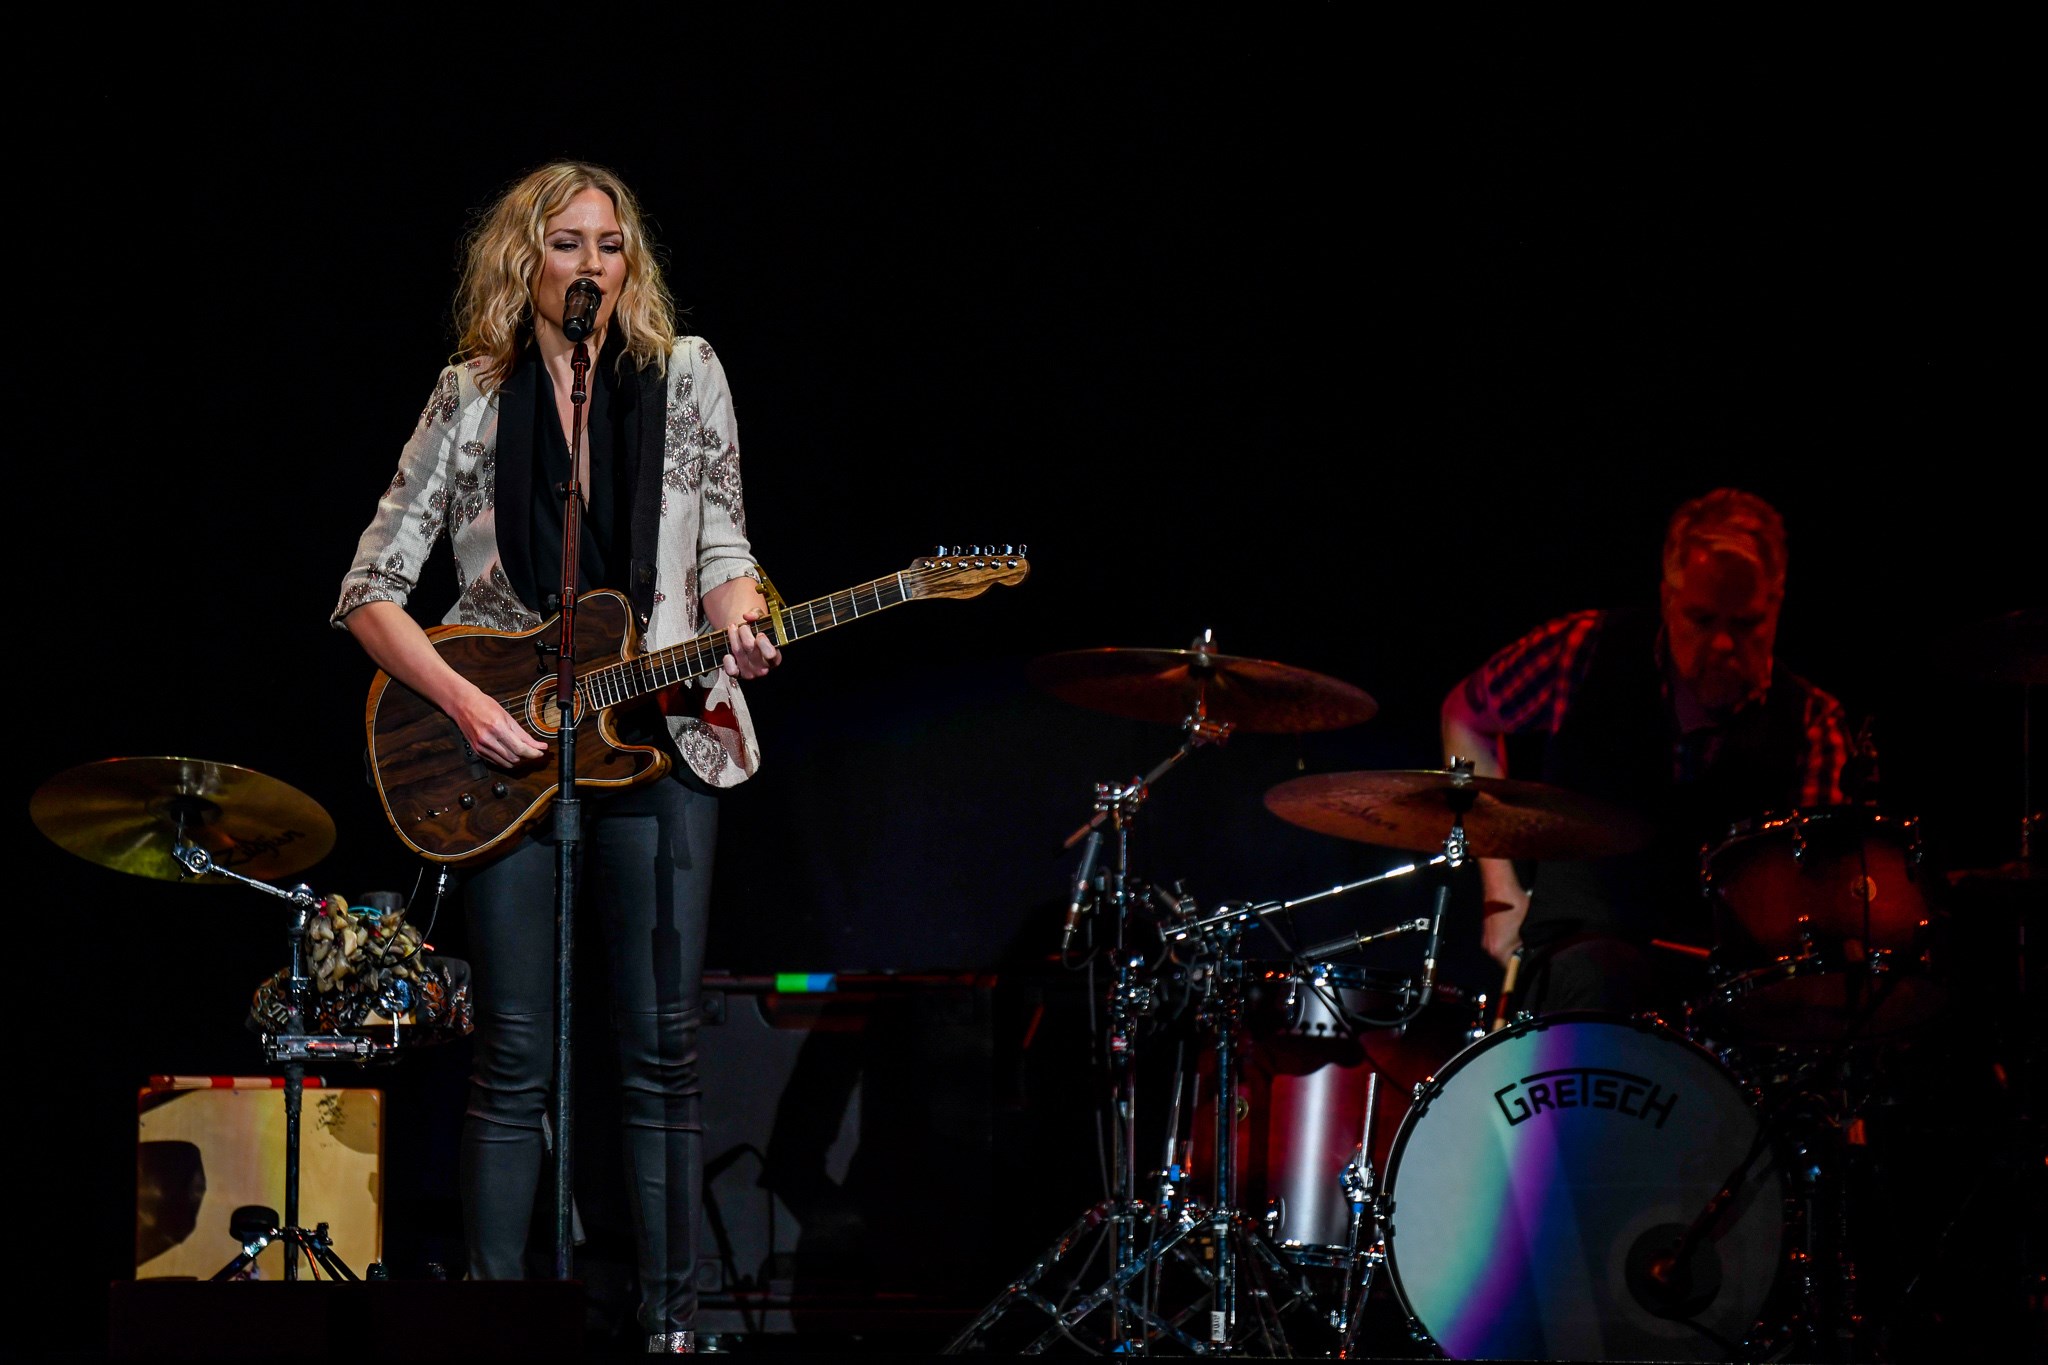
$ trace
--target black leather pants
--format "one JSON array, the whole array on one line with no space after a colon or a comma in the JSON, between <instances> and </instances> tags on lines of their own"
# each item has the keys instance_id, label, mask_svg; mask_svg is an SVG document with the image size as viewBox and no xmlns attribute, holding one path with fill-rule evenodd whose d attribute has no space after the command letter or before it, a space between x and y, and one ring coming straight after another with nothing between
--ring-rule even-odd
<instances>
[{"instance_id":1,"label":"black leather pants","mask_svg":"<svg viewBox=\"0 0 2048 1365\"><path fill-rule=\"evenodd\" d=\"M650 1333L688 1329L694 1314L702 1145L697 1058L700 988L718 798L707 789L672 777L636 790L586 799L579 923L601 917L622 1081L621 1106L630 1205L634 1211L643 1328ZM542 835L468 879L465 890L476 1011L470 1095L462 1138L460 1180L471 1279L525 1278L524 1255L547 1150L543 1128L553 1076L555 971L555 846L546 820ZM579 1012L578 1033L603 1024ZM579 981L597 965L578 962Z\"/></svg>"}]
</instances>

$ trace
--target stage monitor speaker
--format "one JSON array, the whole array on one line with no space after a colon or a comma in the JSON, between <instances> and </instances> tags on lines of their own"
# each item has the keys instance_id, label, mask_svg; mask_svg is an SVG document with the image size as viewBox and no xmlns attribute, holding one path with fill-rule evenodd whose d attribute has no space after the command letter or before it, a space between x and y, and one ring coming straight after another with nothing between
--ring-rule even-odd
<instances>
[{"instance_id":1,"label":"stage monitor speaker","mask_svg":"<svg viewBox=\"0 0 2048 1365\"><path fill-rule=\"evenodd\" d=\"M239 1254L242 1245L229 1234L229 1219L238 1206L263 1205L285 1215L285 1103L281 1077L158 1077L138 1095L136 1279L208 1279ZM382 1092L372 1089L327 1087L309 1079L304 1089L300 1125L300 1226L328 1224L335 1254L358 1276L382 1256ZM276 1280L283 1277L282 1246L273 1242L257 1259L255 1278Z\"/></svg>"},{"instance_id":2,"label":"stage monitor speaker","mask_svg":"<svg viewBox=\"0 0 2048 1365\"><path fill-rule=\"evenodd\" d=\"M705 1132L705 1223L699 1267L700 1327L709 1332L766 1332L892 1326L905 1314L966 1302L985 1291L990 1273L984 1224L1001 1213L992 1178L992 977L963 974L876 973L745 977L712 972L705 980L705 1026L700 1033Z\"/></svg>"}]
</instances>

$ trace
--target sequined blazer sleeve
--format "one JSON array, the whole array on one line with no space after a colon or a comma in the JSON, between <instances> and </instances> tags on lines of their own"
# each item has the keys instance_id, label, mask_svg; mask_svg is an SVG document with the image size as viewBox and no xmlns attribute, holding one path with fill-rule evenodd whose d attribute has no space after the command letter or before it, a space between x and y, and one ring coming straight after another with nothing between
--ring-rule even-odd
<instances>
[{"instance_id":1,"label":"sequined blazer sleeve","mask_svg":"<svg viewBox=\"0 0 2048 1365\"><path fill-rule=\"evenodd\" d=\"M467 376L457 367L444 368L400 457L395 475L379 500L374 517L359 538L355 557L343 579L341 594L329 621L338 627L350 612L369 601L390 601L405 605L417 583L419 571L448 524L450 455L457 443L458 422Z\"/></svg>"},{"instance_id":2,"label":"sequined blazer sleeve","mask_svg":"<svg viewBox=\"0 0 2048 1365\"><path fill-rule=\"evenodd\" d=\"M733 404L722 366L709 342L686 335L671 354L663 446L662 492L655 602L647 630L647 644L656 650L692 637L703 627L702 595L736 577L753 572L755 563L747 532ZM700 681L701 709L697 714L670 712L669 729L681 753L697 776L715 787L733 786L759 769L760 747L739 682L717 670Z\"/></svg>"}]
</instances>

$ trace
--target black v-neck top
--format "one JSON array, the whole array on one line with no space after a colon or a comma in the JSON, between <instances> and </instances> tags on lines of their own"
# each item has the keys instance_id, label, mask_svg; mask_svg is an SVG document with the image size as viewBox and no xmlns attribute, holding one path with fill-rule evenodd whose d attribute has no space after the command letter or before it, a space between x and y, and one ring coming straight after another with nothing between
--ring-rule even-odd
<instances>
[{"instance_id":1,"label":"black v-neck top","mask_svg":"<svg viewBox=\"0 0 2048 1365\"><path fill-rule=\"evenodd\" d=\"M620 373L613 342L593 361L587 378L584 443L590 457L585 507L579 529L578 592L601 588L628 589L631 481L621 476L620 457L631 448L639 393L638 375L630 366ZM533 456L527 558L530 581L512 584L523 600L540 609L559 594L564 520L560 486L568 480L571 467L569 444L558 415L554 383L536 347L529 347L519 363L528 370L534 401L523 419L531 423ZM520 415L508 412L505 420L519 420Z\"/></svg>"}]
</instances>

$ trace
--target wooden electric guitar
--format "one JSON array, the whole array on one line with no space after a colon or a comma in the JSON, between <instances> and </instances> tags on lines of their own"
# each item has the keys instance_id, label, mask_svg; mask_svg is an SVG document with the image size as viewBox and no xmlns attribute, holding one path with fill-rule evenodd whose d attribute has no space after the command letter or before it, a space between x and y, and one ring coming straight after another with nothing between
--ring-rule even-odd
<instances>
[{"instance_id":1,"label":"wooden electric guitar","mask_svg":"<svg viewBox=\"0 0 2048 1365\"><path fill-rule=\"evenodd\" d=\"M415 853L434 862L458 864L506 852L550 806L559 786L560 759L556 753L515 768L499 768L477 755L450 716L380 670L371 685L366 708L369 776L393 830ZM576 765L577 785L614 789L641 785L666 775L672 760L660 748L623 739L617 726L622 709L719 669L729 651L725 632L716 630L664 649L644 652L628 598L617 591L599 590L579 596L574 617ZM792 607L770 595L770 613L754 627L781 645L916 599L972 598L995 584L1019 584L1030 572L1024 549L970 547L916 559L903 571ZM540 743L551 746L561 720L556 701L558 616L523 632L459 625L432 628L426 633L445 662L500 702Z\"/></svg>"}]
</instances>

